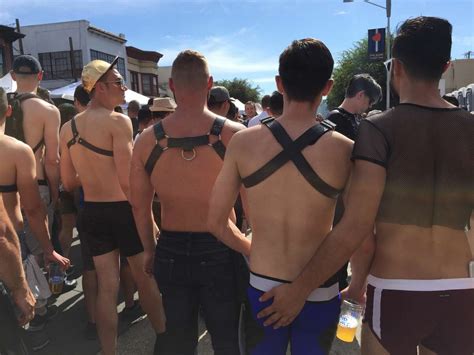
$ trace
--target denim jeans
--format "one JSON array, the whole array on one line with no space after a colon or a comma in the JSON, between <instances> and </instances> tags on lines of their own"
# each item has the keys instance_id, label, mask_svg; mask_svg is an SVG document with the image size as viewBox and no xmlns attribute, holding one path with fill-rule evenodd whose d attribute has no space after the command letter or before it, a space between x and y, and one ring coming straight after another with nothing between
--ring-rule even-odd
<instances>
[{"instance_id":1,"label":"denim jeans","mask_svg":"<svg viewBox=\"0 0 474 355\"><path fill-rule=\"evenodd\" d=\"M155 354L164 355L193 355L197 346L198 338L198 313L201 308L207 328L210 334L215 355L239 355L238 339L239 303L237 297L237 291L234 265L232 261L230 250L209 233L177 232L170 232L162 231L156 250L155 259L155 277L162 293L167 320L167 329L165 333L157 335L155 347Z\"/></svg>"}]
</instances>

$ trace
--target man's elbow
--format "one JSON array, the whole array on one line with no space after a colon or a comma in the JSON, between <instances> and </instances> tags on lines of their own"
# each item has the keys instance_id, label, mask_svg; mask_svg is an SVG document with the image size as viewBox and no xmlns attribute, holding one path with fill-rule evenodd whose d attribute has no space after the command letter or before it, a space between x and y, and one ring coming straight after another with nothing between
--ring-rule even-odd
<instances>
[{"instance_id":1,"label":"man's elbow","mask_svg":"<svg viewBox=\"0 0 474 355\"><path fill-rule=\"evenodd\" d=\"M214 216L210 215L209 216L207 222L207 227L209 232L213 235L219 238L219 237L221 233L221 228L220 224L216 218Z\"/></svg>"},{"instance_id":2,"label":"man's elbow","mask_svg":"<svg viewBox=\"0 0 474 355\"><path fill-rule=\"evenodd\" d=\"M59 169L59 165L60 159L59 161L59 156L51 157L46 156L44 162L46 170L47 169Z\"/></svg>"}]
</instances>

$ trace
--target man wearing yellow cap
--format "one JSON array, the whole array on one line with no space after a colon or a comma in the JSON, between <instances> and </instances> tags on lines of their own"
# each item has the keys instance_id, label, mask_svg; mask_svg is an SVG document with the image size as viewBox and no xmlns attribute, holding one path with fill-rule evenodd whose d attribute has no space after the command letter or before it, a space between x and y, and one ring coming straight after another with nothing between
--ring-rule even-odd
<instances>
[{"instance_id":1,"label":"man wearing yellow cap","mask_svg":"<svg viewBox=\"0 0 474 355\"><path fill-rule=\"evenodd\" d=\"M156 332L164 332L165 322L159 290L153 277L145 274L142 268L143 262L143 248L136 229L131 207L129 203L129 168L132 152L132 126L128 117L114 111L114 107L124 103L126 87L120 74L114 67L118 58L110 64L99 60L92 61L84 67L82 74L82 84L92 99L88 108L63 126L60 137L61 161L61 178L66 190L72 190L80 184L84 190L83 229L93 257L98 279L98 290L96 310L97 327L103 354L116 354L117 316L116 304L119 285L119 252L128 259L139 293L141 306L147 314Z\"/></svg>"}]
</instances>

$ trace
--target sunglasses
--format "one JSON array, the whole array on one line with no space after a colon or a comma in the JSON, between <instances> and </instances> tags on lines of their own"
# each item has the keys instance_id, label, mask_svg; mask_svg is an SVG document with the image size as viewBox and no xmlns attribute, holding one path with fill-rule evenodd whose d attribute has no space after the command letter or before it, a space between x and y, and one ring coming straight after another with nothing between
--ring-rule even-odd
<instances>
[{"instance_id":1,"label":"sunglasses","mask_svg":"<svg viewBox=\"0 0 474 355\"><path fill-rule=\"evenodd\" d=\"M383 63L388 73L389 72L390 72L392 68L392 63L394 58L391 58L387 60Z\"/></svg>"},{"instance_id":2,"label":"sunglasses","mask_svg":"<svg viewBox=\"0 0 474 355\"><path fill-rule=\"evenodd\" d=\"M110 81L102 82L107 84L110 83L116 84L123 89L125 87L125 83L123 78L119 78L121 79L118 79L114 81Z\"/></svg>"}]
</instances>

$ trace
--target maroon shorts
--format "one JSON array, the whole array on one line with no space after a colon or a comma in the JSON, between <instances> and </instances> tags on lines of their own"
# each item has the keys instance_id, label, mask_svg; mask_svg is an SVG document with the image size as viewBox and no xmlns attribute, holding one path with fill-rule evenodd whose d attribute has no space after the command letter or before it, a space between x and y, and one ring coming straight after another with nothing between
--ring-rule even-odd
<instances>
[{"instance_id":1,"label":"maroon shorts","mask_svg":"<svg viewBox=\"0 0 474 355\"><path fill-rule=\"evenodd\" d=\"M440 355L472 355L474 351L474 279L416 280L400 280L382 279L368 276L367 302L364 320L384 348L392 355L417 355L417 345L421 345Z\"/></svg>"}]
</instances>

